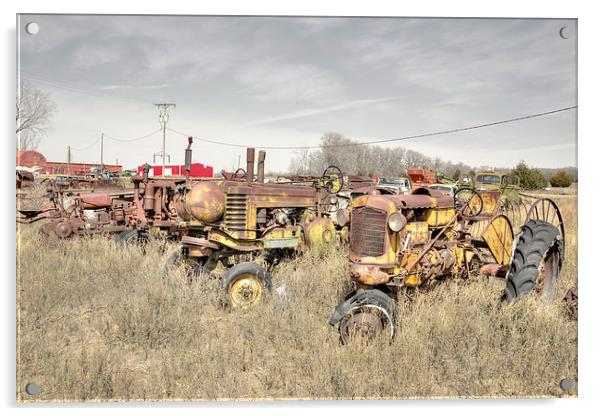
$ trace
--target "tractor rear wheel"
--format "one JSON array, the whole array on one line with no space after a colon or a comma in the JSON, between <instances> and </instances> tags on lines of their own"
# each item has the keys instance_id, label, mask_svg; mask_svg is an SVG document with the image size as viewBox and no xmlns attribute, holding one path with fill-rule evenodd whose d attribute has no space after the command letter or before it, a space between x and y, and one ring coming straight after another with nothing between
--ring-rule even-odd
<instances>
[{"instance_id":1,"label":"tractor rear wheel","mask_svg":"<svg viewBox=\"0 0 602 416\"><path fill-rule=\"evenodd\" d=\"M181 273L188 278L189 281L193 281L199 275L203 272L203 263L197 258L188 257L185 253L182 248L179 248L173 252L167 260L164 268L165 274L177 273Z\"/></svg>"},{"instance_id":2,"label":"tractor rear wheel","mask_svg":"<svg viewBox=\"0 0 602 416\"><path fill-rule=\"evenodd\" d=\"M539 220L528 220L521 228L507 276L507 282L504 294L504 300L512 300L529 293L534 292L547 302L551 302L555 297L557 281L562 263L562 242L559 229L555 226L547 222Z\"/></svg>"},{"instance_id":3,"label":"tractor rear wheel","mask_svg":"<svg viewBox=\"0 0 602 416\"><path fill-rule=\"evenodd\" d=\"M124 246L127 246L133 244L143 244L149 242L149 236L148 232L144 231L132 230L126 230L119 233L116 238L117 242Z\"/></svg>"},{"instance_id":4,"label":"tractor rear wheel","mask_svg":"<svg viewBox=\"0 0 602 416\"><path fill-rule=\"evenodd\" d=\"M224 276L223 287L226 293L226 303L230 306L236 308L246 308L257 304L265 297L264 293L271 291L271 279L266 269L254 262L244 262L236 265L229 269Z\"/></svg>"}]
</instances>

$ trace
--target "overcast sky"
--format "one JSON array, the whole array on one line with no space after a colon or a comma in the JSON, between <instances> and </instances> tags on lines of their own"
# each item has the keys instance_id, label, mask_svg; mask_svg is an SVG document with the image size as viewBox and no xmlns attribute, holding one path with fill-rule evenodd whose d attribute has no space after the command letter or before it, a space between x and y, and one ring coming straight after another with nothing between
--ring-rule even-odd
<instances>
[{"instance_id":1,"label":"overcast sky","mask_svg":"<svg viewBox=\"0 0 602 416\"><path fill-rule=\"evenodd\" d=\"M176 102L169 124L173 129L199 137L247 145L317 145L323 133L335 131L357 140L386 139L475 125L576 105L576 20L252 17L98 16L22 15L19 22L20 75L51 94L58 107L39 149L49 160L66 160L66 147L85 148L103 133L118 138L136 138L159 128L156 102ZM450 135L404 141L397 144L432 156L476 166L513 166L521 159L536 167L576 166L576 109L549 116ZM143 140L127 143L105 140L105 163L118 161L128 168L150 161L162 146L159 132ZM193 159L220 169L236 167L240 153L244 164L244 150L195 141ZM183 163L186 138L167 131L167 151L174 162ZM268 170L287 170L292 151L270 150L265 163ZM73 153L74 162L99 162L100 144ZM30 22L39 23L37 35L26 34L25 26Z\"/></svg>"}]
</instances>

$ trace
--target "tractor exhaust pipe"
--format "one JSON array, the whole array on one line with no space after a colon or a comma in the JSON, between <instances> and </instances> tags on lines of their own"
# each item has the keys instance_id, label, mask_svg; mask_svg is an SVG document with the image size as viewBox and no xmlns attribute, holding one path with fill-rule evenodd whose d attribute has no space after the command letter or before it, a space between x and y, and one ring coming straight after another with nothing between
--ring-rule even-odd
<instances>
[{"instance_id":1,"label":"tractor exhaust pipe","mask_svg":"<svg viewBox=\"0 0 602 416\"><path fill-rule=\"evenodd\" d=\"M254 173L255 148L247 148L247 156L246 181L250 183L253 181Z\"/></svg>"},{"instance_id":2,"label":"tractor exhaust pipe","mask_svg":"<svg viewBox=\"0 0 602 416\"><path fill-rule=\"evenodd\" d=\"M257 182L260 183L264 183L265 173L265 161L266 153L264 150L260 150L258 156L258 161Z\"/></svg>"},{"instance_id":3,"label":"tractor exhaust pipe","mask_svg":"<svg viewBox=\"0 0 602 416\"><path fill-rule=\"evenodd\" d=\"M191 147L193 142L193 137L191 136L189 137L188 138L188 146L185 150L185 178L187 182L189 181L191 168L192 166L192 151Z\"/></svg>"}]
</instances>

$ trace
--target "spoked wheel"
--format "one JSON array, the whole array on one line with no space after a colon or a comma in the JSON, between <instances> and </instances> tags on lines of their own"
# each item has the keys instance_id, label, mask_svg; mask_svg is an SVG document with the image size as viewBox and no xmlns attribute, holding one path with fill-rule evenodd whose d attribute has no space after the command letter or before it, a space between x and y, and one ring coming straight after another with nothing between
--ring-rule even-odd
<instances>
[{"instance_id":1,"label":"spoked wheel","mask_svg":"<svg viewBox=\"0 0 602 416\"><path fill-rule=\"evenodd\" d=\"M482 197L476 190L468 188L462 188L457 190L454 194L454 203L456 210L460 211L461 215L466 218L477 217L482 211L484 206Z\"/></svg>"},{"instance_id":2,"label":"spoked wheel","mask_svg":"<svg viewBox=\"0 0 602 416\"><path fill-rule=\"evenodd\" d=\"M271 291L271 280L267 271L257 263L253 262L244 262L234 266L225 273L223 286L226 292L227 304L234 308L247 308L256 305L265 297L265 292Z\"/></svg>"},{"instance_id":3,"label":"spoked wheel","mask_svg":"<svg viewBox=\"0 0 602 416\"><path fill-rule=\"evenodd\" d=\"M503 209L502 213L507 216L511 223L512 227L515 232L519 230L522 225L527 219L528 208L523 199L516 201L505 200L503 204Z\"/></svg>"},{"instance_id":4,"label":"spoked wheel","mask_svg":"<svg viewBox=\"0 0 602 416\"><path fill-rule=\"evenodd\" d=\"M564 240L565 236L564 223L559 209L555 202L547 197L534 201L527 212L525 221L534 220L548 223L559 229L562 240Z\"/></svg>"},{"instance_id":5,"label":"spoked wheel","mask_svg":"<svg viewBox=\"0 0 602 416\"><path fill-rule=\"evenodd\" d=\"M392 326L391 318L385 310L377 305L366 305L353 308L341 321L339 329L342 343L347 344L354 339L361 339L368 342L374 339L379 335L384 333L384 331Z\"/></svg>"}]
</instances>

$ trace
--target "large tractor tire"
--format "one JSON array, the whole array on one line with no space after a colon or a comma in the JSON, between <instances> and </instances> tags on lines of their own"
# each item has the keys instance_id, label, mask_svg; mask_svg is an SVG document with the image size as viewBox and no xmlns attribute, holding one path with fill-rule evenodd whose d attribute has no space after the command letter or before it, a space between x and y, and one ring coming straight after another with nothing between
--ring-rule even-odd
<instances>
[{"instance_id":1,"label":"large tractor tire","mask_svg":"<svg viewBox=\"0 0 602 416\"><path fill-rule=\"evenodd\" d=\"M353 340L359 338L366 342L371 341L380 334L385 334L392 340L395 330L395 312L396 308L394 300L381 290L375 289L369 289L352 295L339 304L336 309L329 322L330 325L334 326L338 323L341 342L346 345Z\"/></svg>"},{"instance_id":2,"label":"large tractor tire","mask_svg":"<svg viewBox=\"0 0 602 416\"><path fill-rule=\"evenodd\" d=\"M196 258L187 257L181 248L179 248L173 252L167 260L163 270L168 275L172 273L181 273L188 278L191 282L197 278L200 274L204 272L203 262Z\"/></svg>"},{"instance_id":3,"label":"large tractor tire","mask_svg":"<svg viewBox=\"0 0 602 416\"><path fill-rule=\"evenodd\" d=\"M150 237L148 232L144 231L132 230L126 230L119 233L116 238L116 241L120 244L124 246L128 246L134 244L144 244L148 242Z\"/></svg>"},{"instance_id":4,"label":"large tractor tire","mask_svg":"<svg viewBox=\"0 0 602 416\"><path fill-rule=\"evenodd\" d=\"M555 298L557 281L562 263L563 249L560 231L557 227L547 222L539 220L530 220L521 227L507 276L507 282L504 294L504 300L512 300L532 292L537 294L544 300L550 302Z\"/></svg>"},{"instance_id":5,"label":"large tractor tire","mask_svg":"<svg viewBox=\"0 0 602 416\"><path fill-rule=\"evenodd\" d=\"M272 285L271 279L266 269L254 262L244 262L231 267L226 273L223 280L223 287L226 293L226 304L234 308L246 308L258 304L261 300L265 298L265 293L271 291Z\"/></svg>"}]
</instances>

